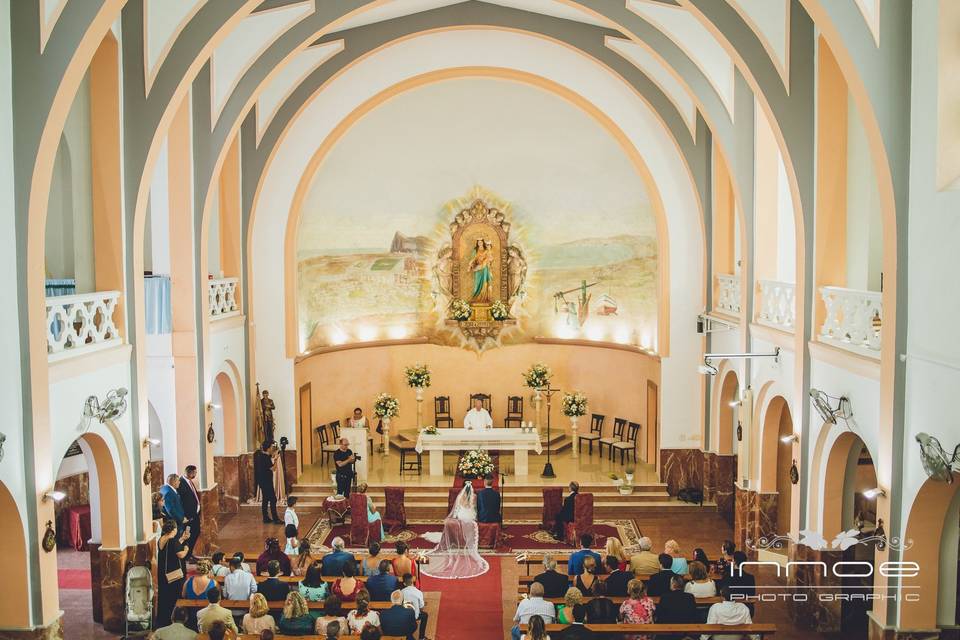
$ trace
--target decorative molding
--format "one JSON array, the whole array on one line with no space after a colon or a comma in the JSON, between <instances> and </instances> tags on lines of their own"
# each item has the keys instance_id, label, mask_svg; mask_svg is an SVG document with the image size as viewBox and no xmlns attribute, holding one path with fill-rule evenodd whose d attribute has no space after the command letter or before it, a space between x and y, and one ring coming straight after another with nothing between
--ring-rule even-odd
<instances>
[{"instance_id":1,"label":"decorative molding","mask_svg":"<svg viewBox=\"0 0 960 640\"><path fill-rule=\"evenodd\" d=\"M881 375L881 368L879 360L863 356L855 352L822 342L812 340L808 342L811 359L820 361L833 366L844 369L856 375L878 381Z\"/></svg>"},{"instance_id":2,"label":"decorative molding","mask_svg":"<svg viewBox=\"0 0 960 640\"><path fill-rule=\"evenodd\" d=\"M426 344L430 341L425 337L417 337L401 339L381 340L353 343L323 347L306 352L299 355L294 358L294 364L297 364L312 357L329 353L349 350L376 347L383 347L409 345Z\"/></svg>"}]
</instances>

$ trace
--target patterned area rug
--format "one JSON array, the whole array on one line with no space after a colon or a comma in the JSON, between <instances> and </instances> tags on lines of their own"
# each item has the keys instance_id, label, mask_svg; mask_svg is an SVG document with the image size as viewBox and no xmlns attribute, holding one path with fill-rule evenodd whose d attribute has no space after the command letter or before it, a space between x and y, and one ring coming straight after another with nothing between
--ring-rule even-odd
<instances>
[{"instance_id":1,"label":"patterned area rug","mask_svg":"<svg viewBox=\"0 0 960 640\"><path fill-rule=\"evenodd\" d=\"M540 552L547 551L570 552L572 547L556 540L547 532L540 529L540 522L531 520L506 520L501 545L496 549L480 549L483 555L511 555L522 552ZM594 547L602 547L607 537L618 537L628 550L636 546L642 534L633 519L617 520L596 520L593 532L595 538ZM427 532L442 532L442 524L435 520L408 520L407 525L404 529L385 536L384 546L392 545L399 541L405 541L412 549L431 549L435 545L423 537ZM328 519L324 518L317 521L306 537L313 548L328 550L332 539L339 536L346 540L349 550L364 552L362 548L349 546L349 524L339 524L331 527Z\"/></svg>"}]
</instances>

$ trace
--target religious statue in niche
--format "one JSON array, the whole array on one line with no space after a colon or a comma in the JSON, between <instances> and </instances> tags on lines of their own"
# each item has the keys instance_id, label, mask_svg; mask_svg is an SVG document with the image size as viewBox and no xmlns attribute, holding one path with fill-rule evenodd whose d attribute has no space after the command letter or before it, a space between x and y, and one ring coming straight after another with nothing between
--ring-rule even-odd
<instances>
[{"instance_id":1,"label":"religious statue in niche","mask_svg":"<svg viewBox=\"0 0 960 640\"><path fill-rule=\"evenodd\" d=\"M447 311L447 325L456 328L465 338L481 350L495 344L504 325L514 324L525 294L524 285L526 281L527 265L523 249L516 244L511 244L509 234L511 225L503 211L477 198L466 208L459 211L449 225L451 243L440 246L433 269L435 292Z\"/></svg>"}]
</instances>

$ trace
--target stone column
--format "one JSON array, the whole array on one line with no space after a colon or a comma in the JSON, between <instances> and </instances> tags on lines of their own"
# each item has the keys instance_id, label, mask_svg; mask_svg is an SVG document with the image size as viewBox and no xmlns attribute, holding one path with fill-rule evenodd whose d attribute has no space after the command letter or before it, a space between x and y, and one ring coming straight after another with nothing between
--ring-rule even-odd
<instances>
[{"instance_id":1,"label":"stone column","mask_svg":"<svg viewBox=\"0 0 960 640\"><path fill-rule=\"evenodd\" d=\"M791 619L797 627L803 630L825 633L840 631L841 611L841 603L837 601L822 602L818 596L822 593L839 593L842 581L832 572L833 565L842 559L842 552L835 550L813 550L805 545L791 544L788 549L789 561L794 562L822 562L826 564L826 572L821 566L809 565L792 565L788 584L792 587L818 587L807 590L808 600L804 602L794 602L787 610ZM837 587L836 592L832 589L823 590L819 587Z\"/></svg>"},{"instance_id":2,"label":"stone column","mask_svg":"<svg viewBox=\"0 0 960 640\"><path fill-rule=\"evenodd\" d=\"M214 458L214 477L219 490L219 510L221 514L226 513L235 514L239 512L240 498L240 479L239 456L219 456Z\"/></svg>"},{"instance_id":3,"label":"stone column","mask_svg":"<svg viewBox=\"0 0 960 640\"><path fill-rule=\"evenodd\" d=\"M62 616L48 626L31 629L15 630L0 630L0 640L62 640L65 638L63 630L62 620Z\"/></svg>"},{"instance_id":4,"label":"stone column","mask_svg":"<svg viewBox=\"0 0 960 640\"><path fill-rule=\"evenodd\" d=\"M99 551L100 547L100 543L89 542L88 546L90 558L91 580L92 618L95 622L102 624L103 622L101 594L101 576L100 555Z\"/></svg>"},{"instance_id":5,"label":"stone column","mask_svg":"<svg viewBox=\"0 0 960 640\"><path fill-rule=\"evenodd\" d=\"M253 452L239 454L238 459L239 489L239 500L241 505L246 503L255 498L257 490L254 478L253 465Z\"/></svg>"},{"instance_id":6,"label":"stone column","mask_svg":"<svg viewBox=\"0 0 960 640\"><path fill-rule=\"evenodd\" d=\"M717 511L730 523L734 523L734 484L736 472L737 460L736 455L722 455L718 454L713 456L715 468L714 473L715 489L713 498L717 505Z\"/></svg>"},{"instance_id":7,"label":"stone column","mask_svg":"<svg viewBox=\"0 0 960 640\"><path fill-rule=\"evenodd\" d=\"M200 534L194 549L194 555L208 555L219 548L216 544L219 538L219 523L218 518L219 514L220 492L218 486L214 485L210 488L199 491L201 508L200 516L201 522Z\"/></svg>"},{"instance_id":8,"label":"stone column","mask_svg":"<svg viewBox=\"0 0 960 640\"><path fill-rule=\"evenodd\" d=\"M127 549L106 549L100 546L99 554L102 623L105 630L114 633L123 633L125 626L125 586L124 581L127 558Z\"/></svg>"}]
</instances>

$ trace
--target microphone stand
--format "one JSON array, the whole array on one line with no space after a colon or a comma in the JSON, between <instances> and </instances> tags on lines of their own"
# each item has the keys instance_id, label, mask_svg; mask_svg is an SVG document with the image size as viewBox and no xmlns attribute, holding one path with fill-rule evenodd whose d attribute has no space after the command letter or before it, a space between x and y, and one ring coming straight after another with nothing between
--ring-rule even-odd
<instances>
[{"instance_id":1,"label":"microphone stand","mask_svg":"<svg viewBox=\"0 0 960 640\"><path fill-rule=\"evenodd\" d=\"M547 461L541 474L541 477L548 478L555 478L556 476L553 469L551 459L551 396L560 389L551 388L548 383L548 387L544 390L547 400Z\"/></svg>"},{"instance_id":2,"label":"microphone stand","mask_svg":"<svg viewBox=\"0 0 960 640\"><path fill-rule=\"evenodd\" d=\"M500 507L499 520L502 527L503 521L503 500L505 493L505 474L500 472Z\"/></svg>"}]
</instances>

